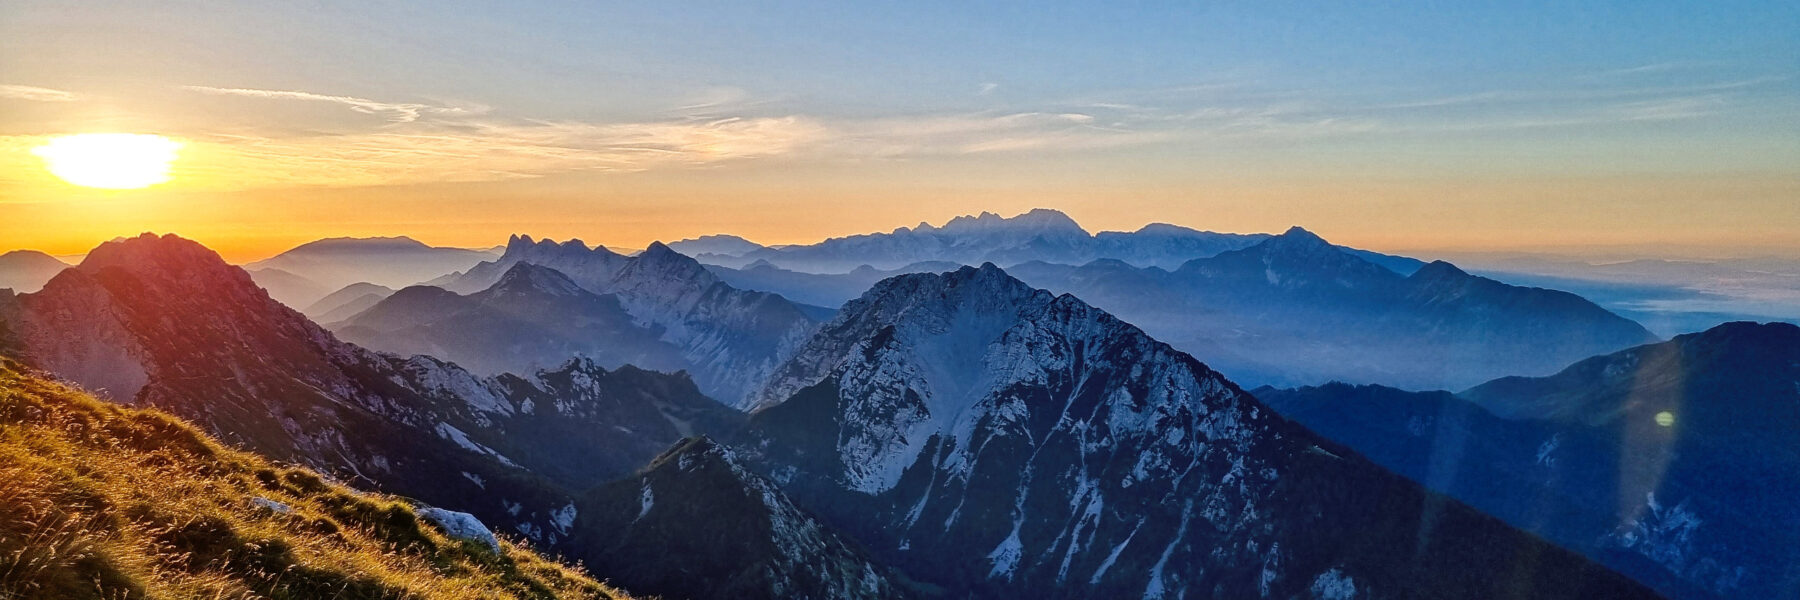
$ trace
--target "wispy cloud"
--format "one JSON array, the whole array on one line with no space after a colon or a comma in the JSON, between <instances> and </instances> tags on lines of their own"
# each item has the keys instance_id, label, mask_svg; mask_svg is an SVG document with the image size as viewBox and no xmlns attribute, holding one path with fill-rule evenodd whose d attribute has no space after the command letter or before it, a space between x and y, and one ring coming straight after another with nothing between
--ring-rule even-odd
<instances>
[{"instance_id":1,"label":"wispy cloud","mask_svg":"<svg viewBox=\"0 0 1800 600\"><path fill-rule=\"evenodd\" d=\"M686 103L673 109L675 113L685 116L699 117L716 116L745 109L766 102L754 100L749 92L741 88L730 86L712 86L689 98Z\"/></svg>"},{"instance_id":2,"label":"wispy cloud","mask_svg":"<svg viewBox=\"0 0 1800 600\"><path fill-rule=\"evenodd\" d=\"M0 98L45 102L71 102L77 100L78 96L72 92L33 86L0 84Z\"/></svg>"},{"instance_id":3,"label":"wispy cloud","mask_svg":"<svg viewBox=\"0 0 1800 600\"><path fill-rule=\"evenodd\" d=\"M1425 95L1386 90L1320 96L1303 89L1279 89L1242 81L1135 90L1043 103L1031 110L940 112L874 117L835 117L801 114L751 115L776 104L734 87L708 87L656 118L608 122L518 118L483 106L452 101L400 102L306 91L187 86L187 92L268 101L324 103L381 119L346 123L312 113L244 128L168 132L189 142L189 159L178 164L178 178L217 187L362 186L503 180L582 172L632 172L666 168L706 167L746 161L794 160L818 163L1000 154L1078 152L1162 144L1249 144L1352 136L1437 135L1484 131L1672 121L1726 114L1761 87L1782 79L1765 77L1662 88L1595 85L1539 90L1477 90L1459 94ZM0 146L38 142L0 138ZM22 86L4 86L0 94L12 94Z\"/></svg>"},{"instance_id":4,"label":"wispy cloud","mask_svg":"<svg viewBox=\"0 0 1800 600\"><path fill-rule=\"evenodd\" d=\"M932 114L878 118L824 118L802 115L750 117L729 114L766 103L737 88L714 86L671 110L669 120L601 122L520 119L448 104L406 103L303 91L185 86L191 92L244 98L331 103L385 118L381 126L314 128L285 123L264 130L196 133L188 136L207 160L184 161L196 179L230 187L301 185L354 186L527 178L573 172L630 172L677 166L694 167L749 160L802 157L814 160L882 159L1028 151L1051 152L1141 144L1164 139L1164 133L1139 130L1129 123L1100 123L1096 116L1079 110Z\"/></svg>"},{"instance_id":5,"label":"wispy cloud","mask_svg":"<svg viewBox=\"0 0 1800 600\"><path fill-rule=\"evenodd\" d=\"M603 124L572 122L483 120L452 123L421 123L402 131L386 130L366 133L296 137L272 137L245 134L202 137L220 155L214 160L193 162L194 168L207 170L200 179L218 181L233 188L290 185L353 186L504 180L571 172L632 172L673 165L691 166L782 155L815 141L823 134L820 125L804 119L789 117L686 122Z\"/></svg>"},{"instance_id":6,"label":"wispy cloud","mask_svg":"<svg viewBox=\"0 0 1800 600\"><path fill-rule=\"evenodd\" d=\"M454 115L467 114L472 110L466 107L441 106L428 104L384 102L355 97L318 94L311 92L198 86L184 86L183 89L206 94L255 98L325 102L343 105L356 112L380 116L392 122L407 123L416 121L426 113Z\"/></svg>"}]
</instances>

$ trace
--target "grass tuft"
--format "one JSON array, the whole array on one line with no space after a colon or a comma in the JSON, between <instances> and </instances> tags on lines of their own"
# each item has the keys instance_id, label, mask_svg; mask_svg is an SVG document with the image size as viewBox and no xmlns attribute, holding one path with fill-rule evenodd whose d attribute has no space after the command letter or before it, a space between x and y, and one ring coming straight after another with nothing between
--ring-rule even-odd
<instances>
[{"instance_id":1,"label":"grass tuft","mask_svg":"<svg viewBox=\"0 0 1800 600\"><path fill-rule=\"evenodd\" d=\"M454 540L422 522L409 504L397 498L354 491L304 469L273 464L256 456L224 447L193 427L158 411L121 407L26 372L15 363L0 358L0 600L35 598L104 599L379 599L626 598L624 594L592 579L577 567L548 560L507 539L498 555L476 544ZM279 502L292 509L284 513L258 505L256 497Z\"/></svg>"}]
</instances>

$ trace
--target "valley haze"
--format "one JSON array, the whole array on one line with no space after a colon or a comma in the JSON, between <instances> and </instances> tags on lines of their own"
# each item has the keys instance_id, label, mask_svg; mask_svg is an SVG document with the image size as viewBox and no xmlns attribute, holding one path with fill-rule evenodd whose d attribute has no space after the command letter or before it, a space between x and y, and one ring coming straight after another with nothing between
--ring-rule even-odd
<instances>
[{"instance_id":1,"label":"valley haze","mask_svg":"<svg viewBox=\"0 0 1800 600\"><path fill-rule=\"evenodd\" d=\"M241 2L8 0L0 3L0 600L738 600L1462 600L1800 600L1800 186L1800 3L1757 0L1602 2L837 2Z\"/></svg>"}]
</instances>

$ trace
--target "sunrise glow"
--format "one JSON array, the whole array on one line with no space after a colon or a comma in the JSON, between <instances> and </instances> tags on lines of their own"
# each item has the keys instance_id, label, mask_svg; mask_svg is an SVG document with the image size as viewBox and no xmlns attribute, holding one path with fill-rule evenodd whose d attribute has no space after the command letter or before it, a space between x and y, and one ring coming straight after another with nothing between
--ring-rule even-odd
<instances>
[{"instance_id":1,"label":"sunrise glow","mask_svg":"<svg viewBox=\"0 0 1800 600\"><path fill-rule=\"evenodd\" d=\"M44 161L45 168L60 179L77 186L106 189L139 189L169 181L171 164L176 160L180 143L158 135L121 133L89 133L53 137L46 143L33 149L33 153Z\"/></svg>"}]
</instances>

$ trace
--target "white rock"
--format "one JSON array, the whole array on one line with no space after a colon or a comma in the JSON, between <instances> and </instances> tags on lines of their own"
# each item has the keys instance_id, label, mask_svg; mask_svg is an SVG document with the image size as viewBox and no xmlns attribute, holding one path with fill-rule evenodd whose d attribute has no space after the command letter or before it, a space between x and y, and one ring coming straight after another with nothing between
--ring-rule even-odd
<instances>
[{"instance_id":1,"label":"white rock","mask_svg":"<svg viewBox=\"0 0 1800 600\"><path fill-rule=\"evenodd\" d=\"M287 514L291 513L293 509L288 505L284 503L263 497L251 497L251 504L257 507L265 509L278 514Z\"/></svg>"},{"instance_id":2,"label":"white rock","mask_svg":"<svg viewBox=\"0 0 1800 600\"><path fill-rule=\"evenodd\" d=\"M500 549L498 541L492 531L471 514L432 507L422 507L417 510L418 514L441 529L453 538L477 542L497 553Z\"/></svg>"}]
</instances>

